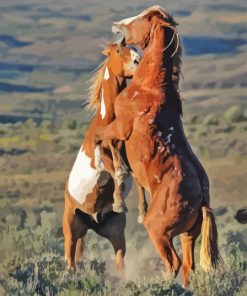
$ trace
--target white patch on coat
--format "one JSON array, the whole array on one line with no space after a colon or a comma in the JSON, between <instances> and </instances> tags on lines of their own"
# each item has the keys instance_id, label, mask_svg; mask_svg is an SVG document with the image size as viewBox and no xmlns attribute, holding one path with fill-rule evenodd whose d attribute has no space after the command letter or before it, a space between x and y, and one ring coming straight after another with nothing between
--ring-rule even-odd
<instances>
[{"instance_id":1,"label":"white patch on coat","mask_svg":"<svg viewBox=\"0 0 247 296\"><path fill-rule=\"evenodd\" d=\"M154 178L159 185L161 182L160 176L156 175L154 175Z\"/></svg>"},{"instance_id":2,"label":"white patch on coat","mask_svg":"<svg viewBox=\"0 0 247 296\"><path fill-rule=\"evenodd\" d=\"M86 155L84 151L82 151L82 147L81 147L78 154L70 174L68 184L68 189L70 194L78 203L83 204L85 201L88 194L92 193L93 189L97 182L98 177L98 173L97 170L91 167L91 158Z\"/></svg>"},{"instance_id":3,"label":"white patch on coat","mask_svg":"<svg viewBox=\"0 0 247 296\"><path fill-rule=\"evenodd\" d=\"M109 71L107 66L106 66L104 74L104 79L107 80L108 80L110 76L109 75Z\"/></svg>"},{"instance_id":4,"label":"white patch on coat","mask_svg":"<svg viewBox=\"0 0 247 296\"><path fill-rule=\"evenodd\" d=\"M158 146L158 151L159 149L160 153L164 153L163 152L165 149L165 147L163 146Z\"/></svg>"},{"instance_id":5,"label":"white patch on coat","mask_svg":"<svg viewBox=\"0 0 247 296\"><path fill-rule=\"evenodd\" d=\"M171 142L171 140L172 134L168 134L166 138L166 140L165 144L167 144Z\"/></svg>"},{"instance_id":6,"label":"white patch on coat","mask_svg":"<svg viewBox=\"0 0 247 296\"><path fill-rule=\"evenodd\" d=\"M139 93L138 91L135 91L133 95L133 98L137 96Z\"/></svg>"},{"instance_id":7,"label":"white patch on coat","mask_svg":"<svg viewBox=\"0 0 247 296\"><path fill-rule=\"evenodd\" d=\"M102 171L98 171L91 167L91 158L87 156L81 147L79 151L76 159L70 174L68 184L68 189L70 194L78 203L83 204L86 200L88 194L92 193L95 186L98 182L98 185L103 186L107 183L110 177L109 173ZM100 153L99 148L95 154ZM102 169L102 163L101 166Z\"/></svg>"},{"instance_id":8,"label":"white patch on coat","mask_svg":"<svg viewBox=\"0 0 247 296\"><path fill-rule=\"evenodd\" d=\"M102 119L104 119L106 114L106 108L104 98L104 90L102 85L101 98L101 105L100 112Z\"/></svg>"}]
</instances>

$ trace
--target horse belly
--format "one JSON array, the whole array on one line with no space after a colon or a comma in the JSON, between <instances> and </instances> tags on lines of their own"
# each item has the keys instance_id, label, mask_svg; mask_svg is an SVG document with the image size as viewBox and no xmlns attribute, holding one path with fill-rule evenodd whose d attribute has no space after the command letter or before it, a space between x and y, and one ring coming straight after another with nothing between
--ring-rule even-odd
<instances>
[{"instance_id":1,"label":"horse belly","mask_svg":"<svg viewBox=\"0 0 247 296\"><path fill-rule=\"evenodd\" d=\"M79 151L76 159L70 174L68 184L68 189L71 196L81 205L86 202L87 196L92 193L99 179L102 186L108 182L109 178L109 174L104 174L105 178L102 180L100 177L100 173L95 169L91 167L91 158L87 156L81 147Z\"/></svg>"}]
</instances>

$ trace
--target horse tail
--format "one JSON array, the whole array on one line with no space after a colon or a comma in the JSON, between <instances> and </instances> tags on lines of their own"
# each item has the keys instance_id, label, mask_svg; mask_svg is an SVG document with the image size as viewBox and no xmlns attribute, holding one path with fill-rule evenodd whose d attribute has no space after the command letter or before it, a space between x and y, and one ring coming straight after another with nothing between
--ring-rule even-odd
<instances>
[{"instance_id":1,"label":"horse tail","mask_svg":"<svg viewBox=\"0 0 247 296\"><path fill-rule=\"evenodd\" d=\"M206 271L211 271L214 269L216 269L219 263L220 259L220 254L218 248L218 237L216 224L215 222L215 218L211 209L207 206L203 206L202 209L203 220L202 222L201 231L202 237L200 253L200 264L202 268Z\"/></svg>"}]
</instances>

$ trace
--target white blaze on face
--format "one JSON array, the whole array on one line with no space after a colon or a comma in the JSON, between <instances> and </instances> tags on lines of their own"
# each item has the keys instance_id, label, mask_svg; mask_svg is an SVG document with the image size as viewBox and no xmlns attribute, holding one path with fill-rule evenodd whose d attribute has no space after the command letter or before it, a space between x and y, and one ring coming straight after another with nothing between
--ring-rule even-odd
<instances>
[{"instance_id":1,"label":"white blaze on face","mask_svg":"<svg viewBox=\"0 0 247 296\"><path fill-rule=\"evenodd\" d=\"M86 155L84 151L82 151L82 147L81 147L78 154L70 174L68 184L68 189L70 194L78 203L83 204L86 200L88 194L92 193L95 186L100 176L100 172L99 172L95 169L91 167L91 158ZM107 182L109 178L109 174L108 176L107 174L105 182Z\"/></svg>"},{"instance_id":2,"label":"white blaze on face","mask_svg":"<svg viewBox=\"0 0 247 296\"><path fill-rule=\"evenodd\" d=\"M141 13L139 15L127 18L120 21L115 24L120 25L124 25L122 24L127 25L131 23L131 22L138 18L140 18L144 16L150 12L151 11L161 11L159 12L165 15L166 15L166 12L161 6L157 5L156 5L152 7L145 10Z\"/></svg>"},{"instance_id":3,"label":"white blaze on face","mask_svg":"<svg viewBox=\"0 0 247 296\"><path fill-rule=\"evenodd\" d=\"M139 15L133 17L127 18L117 23L120 25L125 24L123 25L127 25L136 19Z\"/></svg>"}]
</instances>

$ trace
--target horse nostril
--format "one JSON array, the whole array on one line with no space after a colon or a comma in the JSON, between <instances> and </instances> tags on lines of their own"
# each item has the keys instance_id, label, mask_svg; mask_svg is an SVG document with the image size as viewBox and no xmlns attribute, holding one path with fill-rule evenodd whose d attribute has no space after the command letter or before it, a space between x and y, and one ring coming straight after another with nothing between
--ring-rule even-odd
<instances>
[{"instance_id":1,"label":"horse nostril","mask_svg":"<svg viewBox=\"0 0 247 296\"><path fill-rule=\"evenodd\" d=\"M139 64L139 62L136 58L134 61L134 64Z\"/></svg>"}]
</instances>

